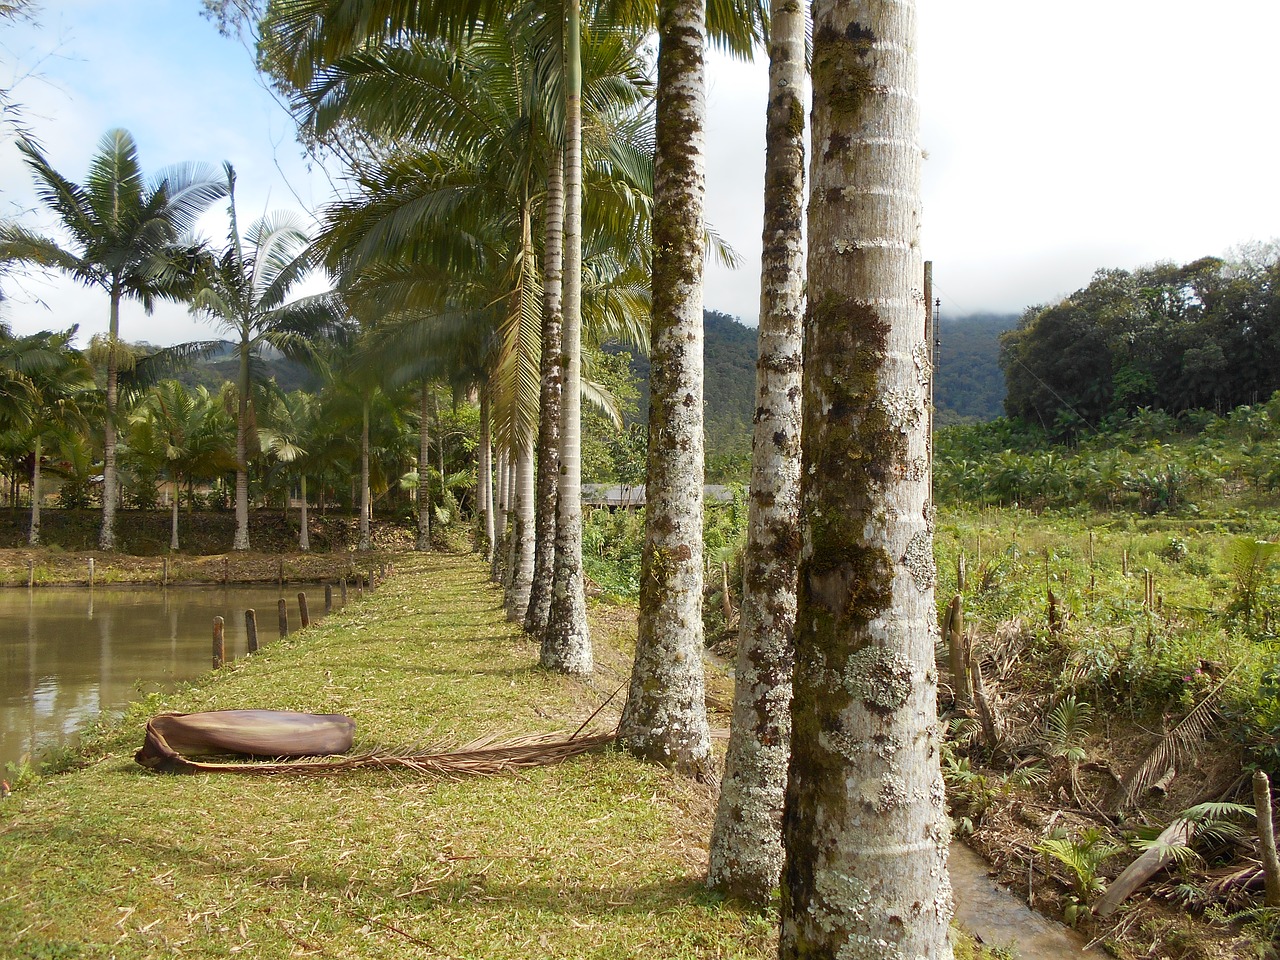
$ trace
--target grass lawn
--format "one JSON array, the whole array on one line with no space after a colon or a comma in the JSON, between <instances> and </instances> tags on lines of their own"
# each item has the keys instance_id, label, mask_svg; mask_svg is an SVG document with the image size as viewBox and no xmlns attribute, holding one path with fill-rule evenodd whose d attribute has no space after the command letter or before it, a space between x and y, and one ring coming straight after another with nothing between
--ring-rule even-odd
<instances>
[{"instance_id":1,"label":"grass lawn","mask_svg":"<svg viewBox=\"0 0 1280 960\"><path fill-rule=\"evenodd\" d=\"M84 766L58 776L21 778L0 806L0 957L400 957L499 958L766 957L775 953L775 919L738 910L703 892L701 881L713 796L705 789L614 752L585 756L560 765L494 778L435 780L402 772L360 772L325 778L152 774L132 762L150 714L250 707L345 713L356 719L358 744L407 745L576 728L626 676L628 618L606 607L595 612L600 671L591 687L537 670L537 648L502 617L499 597L476 558L435 554L401 556L394 576L376 593L197 684L138 703L123 720L90 736ZM596 722L604 728L616 717L617 699Z\"/></svg>"}]
</instances>

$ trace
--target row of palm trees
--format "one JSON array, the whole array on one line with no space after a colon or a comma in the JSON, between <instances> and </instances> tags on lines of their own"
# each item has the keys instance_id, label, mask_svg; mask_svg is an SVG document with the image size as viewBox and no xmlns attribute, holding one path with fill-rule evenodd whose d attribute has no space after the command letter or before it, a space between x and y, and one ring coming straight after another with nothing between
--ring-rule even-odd
<instances>
[{"instance_id":1,"label":"row of palm trees","mask_svg":"<svg viewBox=\"0 0 1280 960\"><path fill-rule=\"evenodd\" d=\"M694 776L708 776L711 752L702 680L702 266L709 233L702 217L706 38L744 53L762 38L765 18L757 0L271 0L260 24L258 60L296 108L304 141L346 163L352 192L323 213L321 232L307 254L236 233L220 256L180 242L182 216L160 232L142 276L174 281L129 295L186 297L238 334L242 369L237 470L244 472L252 333L279 319L280 347L304 357L321 328L367 358L377 376L348 378L358 389L418 387L424 403L431 380L477 392L482 410L479 481L489 547L501 561L508 614L539 634L544 666L576 675L592 671L581 568L580 403L590 391L582 344L609 334L651 344L647 504L638 645L618 740L626 749ZM896 944L903 954L944 956L948 910L942 873L945 850L935 733L924 721L933 702L931 618L933 582L922 388L930 376L922 340L918 223L919 149L914 87L914 5L897 0L814 3L814 157L806 342L803 470L797 470L799 379L758 394L788 396L790 407L761 414L790 478L780 513L752 523L758 549L787 551L782 568L752 567L771 615L750 621L784 647L752 691L766 714L736 732L772 749L766 763L730 773L764 803L720 822L738 862L779 829L786 848L781 956L870 954ZM803 110L795 71L778 75L771 146L784 145L766 178L788 184L769 203L767 229L793 254L800 245ZM774 0L771 60L801 62L805 22L796 0ZM800 260L779 250L765 296L785 298L792 324L798 315ZM337 290L310 301L287 299L285 280L301 271L302 257L329 270ZM107 406L113 424L117 302L127 289L112 279ZM798 347L778 342L760 364L799 376ZM795 730L779 716L791 701L790 641L795 637ZM200 191L159 185L155 207ZM210 197L234 191L230 173L207 188ZM656 81L644 50L657 30ZM779 865L771 858L756 879L771 884ZM507 537L493 500L513 515ZM281 282L258 285L265 264Z\"/></svg>"}]
</instances>

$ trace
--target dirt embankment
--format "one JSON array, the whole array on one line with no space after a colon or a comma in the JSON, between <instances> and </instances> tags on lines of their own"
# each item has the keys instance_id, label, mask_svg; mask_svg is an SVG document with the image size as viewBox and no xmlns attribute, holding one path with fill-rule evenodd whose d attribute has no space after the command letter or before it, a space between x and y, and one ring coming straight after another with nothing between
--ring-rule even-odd
<instances>
[{"instance_id":1,"label":"dirt embankment","mask_svg":"<svg viewBox=\"0 0 1280 960\"><path fill-rule=\"evenodd\" d=\"M230 551L235 523L233 512L181 513L179 520L180 551L169 551L171 514L167 511L122 511L117 514L117 552L107 553L96 550L101 513L95 510L46 510L41 517L41 547L28 546L29 513L25 510L0 509L0 585L25 586L33 579L36 585L88 582L91 557L95 583L162 583L166 576L171 583L314 581L377 573L389 552L413 548L414 531L407 526L379 519L372 526L373 551L358 554L358 521L348 516L312 516L309 523L310 552L299 552L297 516L276 510L256 510L250 514L251 551Z\"/></svg>"}]
</instances>

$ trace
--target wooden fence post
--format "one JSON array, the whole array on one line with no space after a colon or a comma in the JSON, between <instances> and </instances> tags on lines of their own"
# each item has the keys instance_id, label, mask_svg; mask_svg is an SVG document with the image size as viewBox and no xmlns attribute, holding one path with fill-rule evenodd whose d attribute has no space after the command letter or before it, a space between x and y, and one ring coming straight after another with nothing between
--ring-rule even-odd
<instances>
[{"instance_id":1,"label":"wooden fence post","mask_svg":"<svg viewBox=\"0 0 1280 960\"><path fill-rule=\"evenodd\" d=\"M282 597L278 602L279 637L283 638L287 636L289 631L287 605L285 600Z\"/></svg>"},{"instance_id":2,"label":"wooden fence post","mask_svg":"<svg viewBox=\"0 0 1280 960\"><path fill-rule=\"evenodd\" d=\"M35 584L34 561L33 559L28 559L28 588L32 588Z\"/></svg>"},{"instance_id":3,"label":"wooden fence post","mask_svg":"<svg viewBox=\"0 0 1280 960\"><path fill-rule=\"evenodd\" d=\"M340 578L340 600L343 605L347 604L348 584L347 577Z\"/></svg>"},{"instance_id":4,"label":"wooden fence post","mask_svg":"<svg viewBox=\"0 0 1280 960\"><path fill-rule=\"evenodd\" d=\"M224 619L220 616L214 616L213 621L212 662L213 669L220 669L225 663Z\"/></svg>"},{"instance_id":5,"label":"wooden fence post","mask_svg":"<svg viewBox=\"0 0 1280 960\"><path fill-rule=\"evenodd\" d=\"M305 592L299 592L297 596L300 615L300 629L304 629L310 626L309 612L307 596Z\"/></svg>"},{"instance_id":6,"label":"wooden fence post","mask_svg":"<svg viewBox=\"0 0 1280 960\"><path fill-rule=\"evenodd\" d=\"M88 583L91 589L94 587L95 581L95 559L91 556L88 560Z\"/></svg>"},{"instance_id":7,"label":"wooden fence post","mask_svg":"<svg viewBox=\"0 0 1280 960\"><path fill-rule=\"evenodd\" d=\"M324 587L324 597L325 611L326 615L332 611L333 603L333 589L331 584L326 583Z\"/></svg>"},{"instance_id":8,"label":"wooden fence post","mask_svg":"<svg viewBox=\"0 0 1280 960\"><path fill-rule=\"evenodd\" d=\"M169 559L166 555L162 562L162 586L167 587L169 580Z\"/></svg>"},{"instance_id":9,"label":"wooden fence post","mask_svg":"<svg viewBox=\"0 0 1280 960\"><path fill-rule=\"evenodd\" d=\"M255 610L251 608L244 612L248 652L251 654L258 651L259 645Z\"/></svg>"},{"instance_id":10,"label":"wooden fence post","mask_svg":"<svg viewBox=\"0 0 1280 960\"><path fill-rule=\"evenodd\" d=\"M1274 907L1280 906L1280 857L1277 852L1272 815L1272 809L1269 778L1265 772L1260 770L1254 773L1253 786L1260 844L1260 858L1264 867L1266 899L1267 906Z\"/></svg>"}]
</instances>

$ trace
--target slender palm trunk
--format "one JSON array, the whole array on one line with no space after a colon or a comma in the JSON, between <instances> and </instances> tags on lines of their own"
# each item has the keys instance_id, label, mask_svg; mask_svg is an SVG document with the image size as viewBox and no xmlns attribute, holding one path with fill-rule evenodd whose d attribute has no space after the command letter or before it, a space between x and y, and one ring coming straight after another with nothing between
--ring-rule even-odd
<instances>
[{"instance_id":1,"label":"slender palm trunk","mask_svg":"<svg viewBox=\"0 0 1280 960\"><path fill-rule=\"evenodd\" d=\"M300 519L299 550L307 553L310 549L309 536L308 501L307 478L305 472L300 474Z\"/></svg>"},{"instance_id":2,"label":"slender palm trunk","mask_svg":"<svg viewBox=\"0 0 1280 960\"><path fill-rule=\"evenodd\" d=\"M805 346L801 548L792 715L792 750L785 806L780 959L820 956L950 958L951 899L946 864L949 838L935 708L933 507L928 498L927 385L931 376L924 326L919 239L921 158L916 93L915 3L910 0L816 0L814 7L813 179L810 187L808 300Z\"/></svg>"},{"instance_id":3,"label":"slender palm trunk","mask_svg":"<svg viewBox=\"0 0 1280 960\"><path fill-rule=\"evenodd\" d=\"M249 367L249 347L247 342L242 341L239 353L239 391L237 420L235 505L236 527L233 543L233 550L247 551L250 547L248 520L248 447L250 372Z\"/></svg>"},{"instance_id":4,"label":"slender palm trunk","mask_svg":"<svg viewBox=\"0 0 1280 960\"><path fill-rule=\"evenodd\" d=\"M429 474L430 435L428 418L430 394L429 385L424 381L421 389L419 408L419 454L418 459L419 481L416 493L417 509L417 536L415 546L416 551L431 551L431 508Z\"/></svg>"},{"instance_id":5,"label":"slender palm trunk","mask_svg":"<svg viewBox=\"0 0 1280 960\"><path fill-rule=\"evenodd\" d=\"M484 556L486 561L492 564L495 553L495 507L491 429L489 417L489 397L487 387L482 387L480 393L480 445L479 482L481 507L484 518Z\"/></svg>"},{"instance_id":6,"label":"slender palm trunk","mask_svg":"<svg viewBox=\"0 0 1280 960\"><path fill-rule=\"evenodd\" d=\"M496 497L495 536L491 566L491 580L500 584L504 582L504 570L508 545L506 532L508 487L507 450L498 446L496 460Z\"/></svg>"},{"instance_id":7,"label":"slender palm trunk","mask_svg":"<svg viewBox=\"0 0 1280 960\"><path fill-rule=\"evenodd\" d=\"M642 555L638 640L628 697L619 725L619 741L629 752L701 779L709 775L711 748L704 701L702 603L703 567L703 335L702 316L705 83L703 49L705 38L705 0L660 0L654 189L650 398L645 539Z\"/></svg>"},{"instance_id":8,"label":"slender palm trunk","mask_svg":"<svg viewBox=\"0 0 1280 960\"><path fill-rule=\"evenodd\" d=\"M771 0L770 83L766 138L765 203L756 398L744 583L735 671L735 699L726 764L710 846L708 884L750 903L768 904L782 868L781 821L790 743L791 672L799 541L796 535L799 492L803 294L804 114L804 6L794 0Z\"/></svg>"},{"instance_id":9,"label":"slender palm trunk","mask_svg":"<svg viewBox=\"0 0 1280 960\"><path fill-rule=\"evenodd\" d=\"M548 175L544 214L543 300L539 431L538 435L535 549L534 574L523 629L542 638L548 622L554 578L555 539L560 465L560 425L563 371L561 362L563 313L562 296L564 194L563 161L560 150L555 152Z\"/></svg>"},{"instance_id":10,"label":"slender palm trunk","mask_svg":"<svg viewBox=\"0 0 1280 960\"><path fill-rule=\"evenodd\" d=\"M42 441L40 436L37 432L34 441L34 446L31 485L31 514L28 543L34 547L40 543L40 526L41 522L40 507L40 485L42 450Z\"/></svg>"},{"instance_id":11,"label":"slender palm trunk","mask_svg":"<svg viewBox=\"0 0 1280 960\"><path fill-rule=\"evenodd\" d=\"M171 507L171 534L170 551L179 551L179 484L176 477L173 482L173 493Z\"/></svg>"},{"instance_id":12,"label":"slender palm trunk","mask_svg":"<svg viewBox=\"0 0 1280 960\"><path fill-rule=\"evenodd\" d=\"M582 676L590 675L595 665L586 614L582 559L581 464L581 295L582 209L580 0L570 0L566 6L565 37L566 108L564 185L563 320L564 379L561 400L561 449L552 598L539 659L546 669Z\"/></svg>"},{"instance_id":13,"label":"slender palm trunk","mask_svg":"<svg viewBox=\"0 0 1280 960\"><path fill-rule=\"evenodd\" d=\"M371 549L370 528L371 503L369 473L369 427L370 405L367 397L362 403L361 462L361 473L360 518L358 551L367 551Z\"/></svg>"},{"instance_id":14,"label":"slender palm trunk","mask_svg":"<svg viewBox=\"0 0 1280 960\"><path fill-rule=\"evenodd\" d=\"M99 548L104 551L114 551L116 547L115 534L115 521L117 494L117 477L116 460L117 456L116 419L118 400L118 353L119 314L121 294L118 285L112 284L110 295L110 311L107 355L106 412L104 427L104 459L102 505L103 511L99 539Z\"/></svg>"},{"instance_id":15,"label":"slender palm trunk","mask_svg":"<svg viewBox=\"0 0 1280 960\"><path fill-rule=\"evenodd\" d=\"M506 613L508 621L522 621L528 610L534 567L535 501L534 435L530 430L525 437L519 439L514 483L511 576L506 597Z\"/></svg>"}]
</instances>

